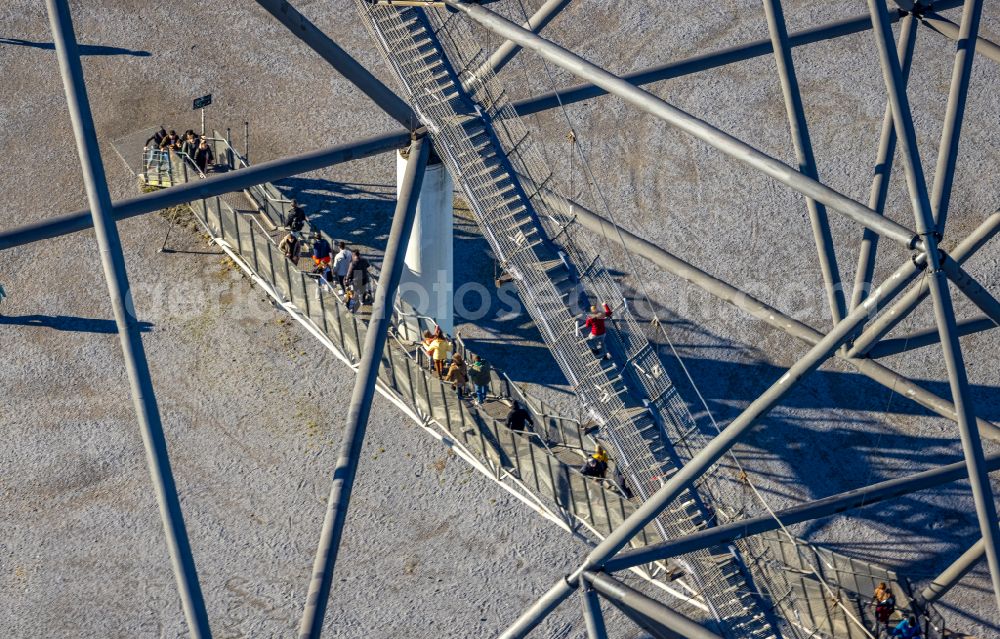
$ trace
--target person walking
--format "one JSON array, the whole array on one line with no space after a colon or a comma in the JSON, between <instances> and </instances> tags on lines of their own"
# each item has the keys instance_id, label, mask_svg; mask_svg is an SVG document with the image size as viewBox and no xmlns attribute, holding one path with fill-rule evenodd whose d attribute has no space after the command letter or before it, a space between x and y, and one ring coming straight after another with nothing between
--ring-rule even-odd
<instances>
[{"instance_id":1,"label":"person walking","mask_svg":"<svg viewBox=\"0 0 1000 639\"><path fill-rule=\"evenodd\" d=\"M353 252L348 249L345 242L341 241L338 243L339 250L333 261L333 267L334 273L337 278L342 290L346 290L347 282L346 278L353 258Z\"/></svg>"},{"instance_id":2,"label":"person walking","mask_svg":"<svg viewBox=\"0 0 1000 639\"><path fill-rule=\"evenodd\" d=\"M360 252L352 254L352 259L345 278L354 288L354 294L359 303L366 303L367 299L367 287L369 280L368 270L370 265Z\"/></svg>"},{"instance_id":3,"label":"person walking","mask_svg":"<svg viewBox=\"0 0 1000 639\"><path fill-rule=\"evenodd\" d=\"M203 136L195 152L194 159L195 164L203 174L209 172L215 161L214 154L206 139Z\"/></svg>"},{"instance_id":4,"label":"person walking","mask_svg":"<svg viewBox=\"0 0 1000 639\"><path fill-rule=\"evenodd\" d=\"M460 400L464 397L465 386L468 380L467 368L464 360L459 353L455 353L452 359L452 362L446 374L445 381L451 382Z\"/></svg>"},{"instance_id":5,"label":"person walking","mask_svg":"<svg viewBox=\"0 0 1000 639\"><path fill-rule=\"evenodd\" d=\"M170 130L168 134L160 141L159 148L162 150L174 151L179 149L181 145L181 141L175 130Z\"/></svg>"},{"instance_id":6,"label":"person walking","mask_svg":"<svg viewBox=\"0 0 1000 639\"><path fill-rule=\"evenodd\" d=\"M895 600L892 592L885 582L880 582L877 586L873 594L872 605L875 621L873 633L876 638L881 637L882 631L888 631L890 623L890 618L895 610Z\"/></svg>"},{"instance_id":7,"label":"person walking","mask_svg":"<svg viewBox=\"0 0 1000 639\"><path fill-rule=\"evenodd\" d=\"M527 430L533 430L534 426L533 420L529 412L522 407L519 402L515 400L506 418L506 425L509 429L520 432Z\"/></svg>"},{"instance_id":8,"label":"person walking","mask_svg":"<svg viewBox=\"0 0 1000 639\"><path fill-rule=\"evenodd\" d=\"M296 232L300 232L304 226L306 218L303 208L299 205L295 199L292 198L289 212L288 212L284 221L285 226L290 230Z\"/></svg>"},{"instance_id":9,"label":"person walking","mask_svg":"<svg viewBox=\"0 0 1000 639\"><path fill-rule=\"evenodd\" d=\"M183 139L180 145L180 152L193 160L196 151L198 147L198 135L192 130L188 129L184 134Z\"/></svg>"},{"instance_id":10,"label":"person walking","mask_svg":"<svg viewBox=\"0 0 1000 639\"><path fill-rule=\"evenodd\" d=\"M472 364L469 370L469 377L474 387L475 399L476 404L481 406L486 403L487 394L491 378L491 368L488 362L477 355L473 355Z\"/></svg>"},{"instance_id":11,"label":"person walking","mask_svg":"<svg viewBox=\"0 0 1000 639\"><path fill-rule=\"evenodd\" d=\"M312 256L315 268L320 271L331 263L331 254L332 252L330 243L323 237L319 231L314 231L313 235L312 250Z\"/></svg>"},{"instance_id":12,"label":"person walking","mask_svg":"<svg viewBox=\"0 0 1000 639\"><path fill-rule=\"evenodd\" d=\"M283 237L278 246L279 250L291 261L295 267L298 263L300 247L298 233L294 232L290 232Z\"/></svg>"},{"instance_id":13,"label":"person walking","mask_svg":"<svg viewBox=\"0 0 1000 639\"><path fill-rule=\"evenodd\" d=\"M432 340L430 348L433 353L434 368L439 378L443 379L446 372L446 364L448 360L448 355L451 349L451 343L445 336L437 337L432 335Z\"/></svg>"},{"instance_id":14,"label":"person walking","mask_svg":"<svg viewBox=\"0 0 1000 639\"><path fill-rule=\"evenodd\" d=\"M151 148L159 149L163 140L167 137L167 132L161 124L161 127L151 136L144 142L144 150L147 150Z\"/></svg>"},{"instance_id":15,"label":"person walking","mask_svg":"<svg viewBox=\"0 0 1000 639\"><path fill-rule=\"evenodd\" d=\"M611 318L612 314L612 310L606 302L602 303L603 311L599 310L596 306L591 306L590 314L586 320L584 326L591 331L588 339L591 350L594 354L599 356L604 347L606 330L606 320ZM605 351L604 358L610 360L610 354Z\"/></svg>"},{"instance_id":16,"label":"person walking","mask_svg":"<svg viewBox=\"0 0 1000 639\"><path fill-rule=\"evenodd\" d=\"M596 451L587 460L580 468L580 472L585 476L603 479L607 474L609 457L606 451L602 447L598 446Z\"/></svg>"},{"instance_id":17,"label":"person walking","mask_svg":"<svg viewBox=\"0 0 1000 639\"><path fill-rule=\"evenodd\" d=\"M900 622L891 632L890 637L902 639L922 639L922 635L920 627L917 621L916 616L911 614Z\"/></svg>"}]
</instances>

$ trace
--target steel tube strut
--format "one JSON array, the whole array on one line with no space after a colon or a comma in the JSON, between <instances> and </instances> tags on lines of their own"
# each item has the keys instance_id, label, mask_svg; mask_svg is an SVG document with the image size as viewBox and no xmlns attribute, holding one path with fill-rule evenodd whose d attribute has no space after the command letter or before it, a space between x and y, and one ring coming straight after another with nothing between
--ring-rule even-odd
<instances>
[{"instance_id":1,"label":"steel tube strut","mask_svg":"<svg viewBox=\"0 0 1000 639\"><path fill-rule=\"evenodd\" d=\"M147 194L114 203L110 211L113 218L118 221L196 200L212 197L353 160L361 159L408 146L411 137L408 131L399 131L268 162ZM91 210L82 210L0 232L0 251L33 242L57 237L85 230L93 226Z\"/></svg>"},{"instance_id":2,"label":"steel tube strut","mask_svg":"<svg viewBox=\"0 0 1000 639\"><path fill-rule=\"evenodd\" d=\"M934 603L946 594L969 572L981 561L985 554L985 541L981 538L927 585L918 596L919 602L923 605Z\"/></svg>"},{"instance_id":3,"label":"steel tube strut","mask_svg":"<svg viewBox=\"0 0 1000 639\"><path fill-rule=\"evenodd\" d=\"M891 299L920 271L915 261L907 261L883 282L866 301L839 323L738 416L668 479L620 525L613 530L590 552L581 568L567 578L560 581L546 596L546 606L537 604L523 614L502 636L511 638L523 636L541 621L546 613L567 597L578 584L579 576L583 571L599 569L613 556L627 545L631 538L670 505L681 492L686 489L738 442L739 438L749 430L807 375L815 370L841 346L864 321L878 303Z\"/></svg>"},{"instance_id":4,"label":"steel tube strut","mask_svg":"<svg viewBox=\"0 0 1000 639\"><path fill-rule=\"evenodd\" d=\"M586 571L582 576L600 595L624 611L633 611L659 624L669 631L671 639L721 639L720 636L694 621L647 596L605 573Z\"/></svg>"},{"instance_id":5,"label":"steel tube strut","mask_svg":"<svg viewBox=\"0 0 1000 639\"><path fill-rule=\"evenodd\" d=\"M942 267L948 277L979 309L983 311L993 323L1000 326L1000 302L950 257L945 256Z\"/></svg>"},{"instance_id":6,"label":"steel tube strut","mask_svg":"<svg viewBox=\"0 0 1000 639\"><path fill-rule=\"evenodd\" d=\"M301 639L317 639L321 636L326 607L328 602L335 565L348 510L350 499L384 349L396 292L401 277L406 249L412 228L430 146L430 140L416 139L413 144L405 170L385 252L385 256L354 386L342 443L334 471L332 485L299 633Z\"/></svg>"},{"instance_id":7,"label":"steel tube strut","mask_svg":"<svg viewBox=\"0 0 1000 639\"><path fill-rule=\"evenodd\" d=\"M883 337L911 313L928 294L928 282L922 279L918 284L908 291L873 321L855 341L847 354L852 357L863 357ZM949 255L960 265L974 254L1000 230L1000 210L988 216L984 222L954 248Z\"/></svg>"},{"instance_id":8,"label":"steel tube strut","mask_svg":"<svg viewBox=\"0 0 1000 639\"><path fill-rule=\"evenodd\" d=\"M997 604L1000 609L1000 557L997 546L1000 541L1000 528L989 479L984 467L984 454L979 434L972 426L975 419L968 387L967 373L957 334L954 310L946 276L940 267L935 225L919 155L911 112L901 76L899 62L894 48L889 45L893 38L884 0L868 0L880 62L892 109L914 214L917 232L922 238L931 270L927 278L936 320L941 336L942 353L948 373L949 383L958 415L958 426L981 532L984 541Z\"/></svg>"},{"instance_id":9,"label":"steel tube strut","mask_svg":"<svg viewBox=\"0 0 1000 639\"><path fill-rule=\"evenodd\" d=\"M911 351L940 342L940 335L936 326L917 331L898 338L889 339L880 341L868 352L867 357L875 359ZM987 316L980 316L972 319L961 320L957 322L957 333L960 337L992 329L999 325ZM980 425L980 433L985 437L989 437Z\"/></svg>"},{"instance_id":10,"label":"steel tube strut","mask_svg":"<svg viewBox=\"0 0 1000 639\"><path fill-rule=\"evenodd\" d=\"M478 78L487 73L497 73L513 59L516 54L520 51L521 47L511 40L505 40L493 53L475 72L472 77ZM547 0L539 8L522 26L526 29L536 33L540 32L558 13L569 4L570 0Z\"/></svg>"},{"instance_id":11,"label":"steel tube strut","mask_svg":"<svg viewBox=\"0 0 1000 639\"><path fill-rule=\"evenodd\" d=\"M958 154L960 134L966 106L966 101L974 58L982 10L982 0L966 0L958 39L953 72L931 194L931 202L936 231L940 235L945 227Z\"/></svg>"},{"instance_id":12,"label":"steel tube strut","mask_svg":"<svg viewBox=\"0 0 1000 639\"><path fill-rule=\"evenodd\" d=\"M637 86L641 86L771 54L773 50L769 38L756 41L674 61L623 75L622 79ZM519 115L524 116L558 107L562 104L572 104L608 94L608 91L591 83L581 83L515 102L513 106ZM795 47L862 32L871 28L871 18L868 14L830 23L790 34L789 45ZM948 0L935 4L936 8L947 9L962 5L962 0ZM894 22L906 14L900 11L893 13L890 19ZM984 44L980 38L980 49Z\"/></svg>"},{"instance_id":13,"label":"steel tube strut","mask_svg":"<svg viewBox=\"0 0 1000 639\"><path fill-rule=\"evenodd\" d=\"M724 281L717 278L661 248L602 217L575 202L569 200L549 189L543 188L540 193L550 204L592 231L632 252L649 260L658 266L773 327L810 345L816 345L823 336L820 332ZM850 357L842 351L837 351L837 357L843 359L859 372L949 420L957 421L955 404L923 388L904 376L870 359ZM964 260L982 245L984 235L988 235L1000 228L1000 213L996 213L959 246ZM985 419L977 418L980 433L985 437L1000 441L1000 428ZM533 184L527 177L519 176L527 184Z\"/></svg>"},{"instance_id":14,"label":"steel tube strut","mask_svg":"<svg viewBox=\"0 0 1000 639\"><path fill-rule=\"evenodd\" d=\"M869 194L868 206L879 214L884 214L896 144L896 133L893 122L891 104L887 101L880 135L874 174ZM855 308L866 296L873 279L878 239L878 235L866 228L863 232L858 261L849 309ZM902 62L902 73L904 82L908 79L912 64L916 35L913 16L909 14L903 18L899 34L898 54Z\"/></svg>"},{"instance_id":15,"label":"steel tube strut","mask_svg":"<svg viewBox=\"0 0 1000 639\"><path fill-rule=\"evenodd\" d=\"M589 80L647 112L714 147L724 153L764 173L795 190L838 211L853 220L909 247L918 246L920 241L913 232L887 218L878 215L863 205L808 177L713 126L683 111L551 42L524 29L481 6L453 0L445 0L447 5L460 10L488 29L529 49L574 74Z\"/></svg>"},{"instance_id":16,"label":"steel tube strut","mask_svg":"<svg viewBox=\"0 0 1000 639\"><path fill-rule=\"evenodd\" d=\"M958 41L962 39L960 27L946 18L934 12L927 12L918 17L922 24L932 30L953 40ZM977 53L1000 64L1000 45L982 37L977 37L975 46ZM943 3L935 5L935 9L943 10L947 8ZM960 3L954 3L955 7Z\"/></svg>"},{"instance_id":17,"label":"steel tube strut","mask_svg":"<svg viewBox=\"0 0 1000 639\"><path fill-rule=\"evenodd\" d=\"M101 261L107 283L133 402L164 529L167 546L189 632L195 639L208 638L211 634L206 610L175 484L154 391L134 311L120 238L112 214L111 199L102 162L68 3L64 0L47 0L46 5L76 142Z\"/></svg>"},{"instance_id":18,"label":"steel tube strut","mask_svg":"<svg viewBox=\"0 0 1000 639\"><path fill-rule=\"evenodd\" d=\"M769 514L733 522L701 530L682 537L637 548L625 550L606 563L605 570L612 573L649 562L668 559L719 544L727 544L740 539L789 526L835 515L854 509L869 506L889 499L940 486L964 479L967 475L965 462L961 461L900 478L885 481L805 503L776 512L773 517ZM993 454L987 460L987 468L991 473L1000 470L1000 454Z\"/></svg>"},{"instance_id":19,"label":"steel tube strut","mask_svg":"<svg viewBox=\"0 0 1000 639\"><path fill-rule=\"evenodd\" d=\"M409 130L414 130L420 127L419 119L410 106L354 59L344 50L300 13L287 0L257 0L258 4L272 15L297 37L375 102L377 106Z\"/></svg>"},{"instance_id":20,"label":"steel tube strut","mask_svg":"<svg viewBox=\"0 0 1000 639\"><path fill-rule=\"evenodd\" d=\"M584 586L581 590L582 607L588 639L607 639L607 632L599 601L595 590L591 587Z\"/></svg>"},{"instance_id":21,"label":"steel tube strut","mask_svg":"<svg viewBox=\"0 0 1000 639\"><path fill-rule=\"evenodd\" d=\"M818 182L819 178L799 87L796 76L789 38L780 0L763 0L764 9L767 20L786 109L790 132L800 173ZM833 240L825 207L807 196L806 204L816 245L822 277L825 286L833 324L838 323L847 312Z\"/></svg>"}]
</instances>

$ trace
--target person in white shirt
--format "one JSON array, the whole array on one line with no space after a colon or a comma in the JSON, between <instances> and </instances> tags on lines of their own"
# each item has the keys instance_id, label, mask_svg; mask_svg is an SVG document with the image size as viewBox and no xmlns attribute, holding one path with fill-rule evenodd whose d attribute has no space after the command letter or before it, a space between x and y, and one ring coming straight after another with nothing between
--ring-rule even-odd
<instances>
[{"instance_id":1,"label":"person in white shirt","mask_svg":"<svg viewBox=\"0 0 1000 639\"><path fill-rule=\"evenodd\" d=\"M345 242L342 241L338 243L339 251L333 260L332 269L337 278L342 290L346 290L346 284L345 279L352 261L353 253L346 246Z\"/></svg>"}]
</instances>

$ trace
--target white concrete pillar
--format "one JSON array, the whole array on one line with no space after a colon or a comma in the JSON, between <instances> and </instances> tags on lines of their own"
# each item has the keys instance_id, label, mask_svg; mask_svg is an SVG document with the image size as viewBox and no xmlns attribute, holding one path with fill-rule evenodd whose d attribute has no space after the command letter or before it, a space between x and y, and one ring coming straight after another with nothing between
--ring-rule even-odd
<instances>
[{"instance_id":1,"label":"white concrete pillar","mask_svg":"<svg viewBox=\"0 0 1000 639\"><path fill-rule=\"evenodd\" d=\"M416 215L405 258L405 265L399 289L400 299L422 315L432 318L448 335L453 335L454 323L454 309L453 288L454 276L453 253L453 182L445 166L433 153L427 166L417 205ZM402 153L406 151L397 153L397 192L401 183L407 160Z\"/></svg>"}]
</instances>

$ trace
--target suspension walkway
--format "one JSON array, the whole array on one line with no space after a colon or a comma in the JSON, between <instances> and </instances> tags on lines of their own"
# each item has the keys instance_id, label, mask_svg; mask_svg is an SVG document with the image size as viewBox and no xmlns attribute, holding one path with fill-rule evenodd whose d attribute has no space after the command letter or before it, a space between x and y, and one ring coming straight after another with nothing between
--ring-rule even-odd
<instances>
[{"instance_id":1,"label":"suspension walkway","mask_svg":"<svg viewBox=\"0 0 1000 639\"><path fill-rule=\"evenodd\" d=\"M419 117L432 133L436 148L466 196L485 238L517 287L519 294L560 368L600 428L599 437L607 445L640 501L646 499L683 464L670 437L683 438L697 427L645 335L625 303L625 297L600 260L572 240L578 226L545 204L540 195L552 177L493 75L484 69L483 50L458 28L451 28L457 13L442 19L439 13L356 1L371 33L389 61ZM695 587L727 635L746 638L777 637L777 633L736 548L718 546L685 557ZM688 490L653 522L661 538L679 537L707 526L714 516L699 494ZM618 304L607 344L614 358L609 361L593 353L578 328L581 308L589 307L589 300Z\"/></svg>"}]
</instances>

